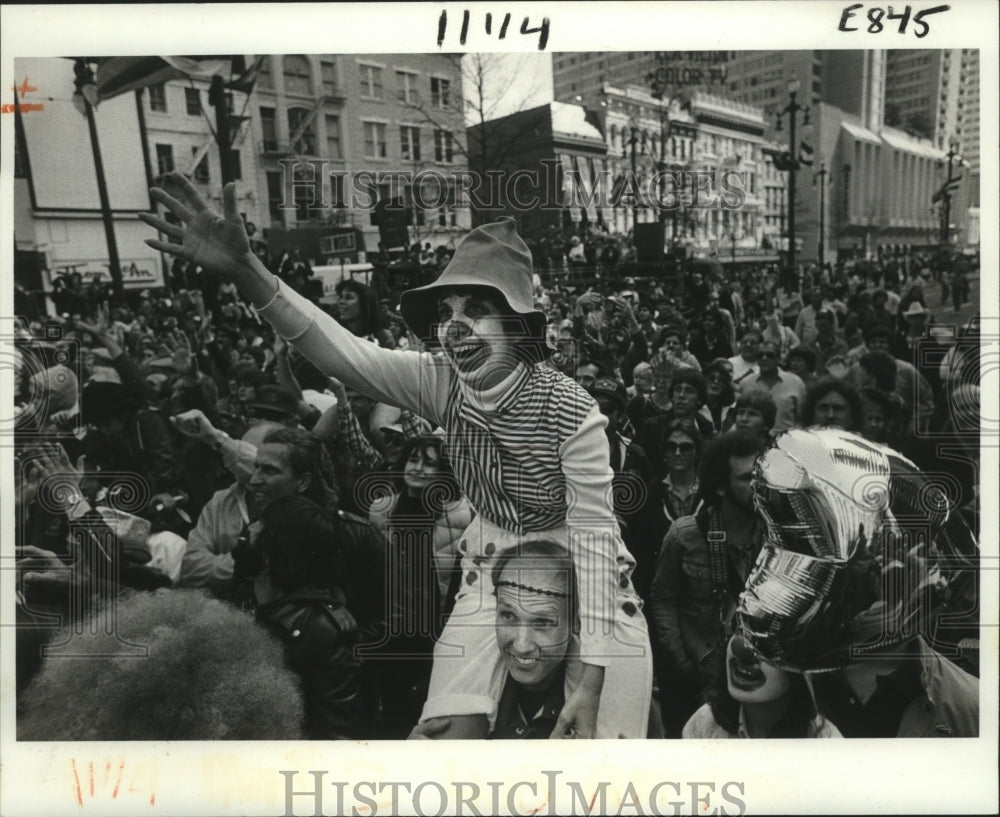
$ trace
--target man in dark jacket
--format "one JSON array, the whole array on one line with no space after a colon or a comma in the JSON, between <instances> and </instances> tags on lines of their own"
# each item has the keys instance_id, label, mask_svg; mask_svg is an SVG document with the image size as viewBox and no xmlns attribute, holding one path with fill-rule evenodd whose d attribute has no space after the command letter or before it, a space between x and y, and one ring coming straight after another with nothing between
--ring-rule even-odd
<instances>
[{"instance_id":1,"label":"man in dark jacket","mask_svg":"<svg viewBox=\"0 0 1000 817\"><path fill-rule=\"evenodd\" d=\"M726 645L736 602L759 551L760 537L750 489L755 458L764 445L760 438L731 431L711 441L705 448L698 482L709 503L695 516L681 517L670 527L658 557L650 595L656 636L653 642L660 688L666 692L661 705L667 737L679 737L684 724L701 702L702 693L724 669Z\"/></svg>"}]
</instances>

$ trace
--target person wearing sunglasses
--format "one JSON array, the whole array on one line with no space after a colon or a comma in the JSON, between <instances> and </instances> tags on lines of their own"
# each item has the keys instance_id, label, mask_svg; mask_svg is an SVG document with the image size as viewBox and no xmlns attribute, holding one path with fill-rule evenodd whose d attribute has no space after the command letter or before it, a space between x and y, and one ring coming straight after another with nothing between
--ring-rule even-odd
<instances>
[{"instance_id":1,"label":"person wearing sunglasses","mask_svg":"<svg viewBox=\"0 0 1000 817\"><path fill-rule=\"evenodd\" d=\"M667 527L662 530L664 535L671 524L681 517L695 514L704 503L699 494L698 468L702 446L702 437L694 423L688 419L675 419L666 427L663 448L662 478L656 485L663 490L660 504Z\"/></svg>"},{"instance_id":2,"label":"person wearing sunglasses","mask_svg":"<svg viewBox=\"0 0 1000 817\"><path fill-rule=\"evenodd\" d=\"M778 346L769 340L761 344L758 355L759 373L746 378L741 385L741 397L748 396L753 392L764 392L772 399L775 411L769 431L772 436L795 426L798 422L806 394L806 385L799 376L783 369L779 365Z\"/></svg>"},{"instance_id":3,"label":"person wearing sunglasses","mask_svg":"<svg viewBox=\"0 0 1000 817\"><path fill-rule=\"evenodd\" d=\"M711 415L714 433L719 433L729 428L734 420L734 408L735 392L732 381L731 370L726 359L718 359L708 364L703 370L706 386L706 399L704 410Z\"/></svg>"}]
</instances>

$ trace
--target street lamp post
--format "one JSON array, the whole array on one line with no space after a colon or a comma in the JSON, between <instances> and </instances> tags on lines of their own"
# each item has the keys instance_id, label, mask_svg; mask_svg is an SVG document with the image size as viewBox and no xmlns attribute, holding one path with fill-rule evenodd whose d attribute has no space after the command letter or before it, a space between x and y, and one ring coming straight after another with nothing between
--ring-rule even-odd
<instances>
[{"instance_id":1,"label":"street lamp post","mask_svg":"<svg viewBox=\"0 0 1000 817\"><path fill-rule=\"evenodd\" d=\"M819 169L816 173L820 190L819 213L819 229L818 250L819 262L821 270L825 262L825 200L826 196L825 183L828 172L825 166L825 163L821 161Z\"/></svg>"},{"instance_id":2,"label":"street lamp post","mask_svg":"<svg viewBox=\"0 0 1000 817\"><path fill-rule=\"evenodd\" d=\"M778 113L777 128L781 130L782 116L787 115L789 120L789 155L790 153L788 192L788 265L790 273L795 274L796 270L795 248L795 200L796 170L798 166L798 147L796 143L796 132L797 116L800 110L803 114L803 125L809 125L809 108L801 105L795 100L800 87L800 80L794 79L788 83L789 103Z\"/></svg>"},{"instance_id":3,"label":"street lamp post","mask_svg":"<svg viewBox=\"0 0 1000 817\"><path fill-rule=\"evenodd\" d=\"M633 243L635 234L635 227L638 222L638 191L639 187L637 177L636 150L636 146L639 139L638 132L638 125L634 118L630 118L628 122L630 133L629 141L630 149L630 157L632 181L635 186L635 191L632 208L633 216Z\"/></svg>"},{"instance_id":4,"label":"street lamp post","mask_svg":"<svg viewBox=\"0 0 1000 817\"><path fill-rule=\"evenodd\" d=\"M93 72L84 58L77 58L74 63L75 89L72 99L74 106L87 119L95 166L97 186L108 252L111 279L116 298L120 300L124 298L123 278L114 229L113 218L111 210L93 108L98 101L98 92Z\"/></svg>"},{"instance_id":5,"label":"street lamp post","mask_svg":"<svg viewBox=\"0 0 1000 817\"><path fill-rule=\"evenodd\" d=\"M942 221L940 242L943 248L947 250L950 246L951 240L950 232L951 200L952 195L950 188L953 178L952 173L954 160L958 155L958 140L953 137L950 141L947 156L947 175L945 184L942 190L943 208L943 221Z\"/></svg>"},{"instance_id":6,"label":"street lamp post","mask_svg":"<svg viewBox=\"0 0 1000 817\"><path fill-rule=\"evenodd\" d=\"M672 125L670 117L670 109L674 102L674 94L667 94L666 71L661 67L647 75L646 80L651 90L651 95L659 104L658 112L660 129L660 144L658 174L659 196L659 221L664 225L666 221L666 211L663 205L665 194L666 179L665 175L667 166L666 159L666 144L671 135ZM676 233L676 209L674 207L671 236L671 245L675 243ZM663 54L656 52L657 63L663 63Z\"/></svg>"},{"instance_id":7,"label":"street lamp post","mask_svg":"<svg viewBox=\"0 0 1000 817\"><path fill-rule=\"evenodd\" d=\"M786 191L784 187L779 188L780 195L779 208L779 248L782 239L786 238Z\"/></svg>"}]
</instances>

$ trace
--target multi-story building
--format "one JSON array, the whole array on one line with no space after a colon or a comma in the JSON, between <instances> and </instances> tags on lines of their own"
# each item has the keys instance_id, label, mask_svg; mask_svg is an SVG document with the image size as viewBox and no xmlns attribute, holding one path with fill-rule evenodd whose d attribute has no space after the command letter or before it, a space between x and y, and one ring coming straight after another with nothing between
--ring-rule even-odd
<instances>
[{"instance_id":1,"label":"multi-story building","mask_svg":"<svg viewBox=\"0 0 1000 817\"><path fill-rule=\"evenodd\" d=\"M932 198L945 179L946 149L962 112L968 117L973 104L978 118L979 79L973 80L974 58L962 52L898 52L845 50L841 51L771 52L735 52L728 63L729 92L736 98L765 105L769 137L799 158L803 141L812 148L812 164L799 167L795 192L796 236L803 260L817 259L822 245L827 262L840 253L871 255L888 246L926 246L938 243L940 215L931 211ZM788 144L788 117L783 118L784 130L777 130L777 116L789 103L789 82L798 81L797 103L811 109L809 120L800 112L795 146ZM927 139L910 126L907 131L888 125L904 111L926 111ZM952 221L960 235L964 229L966 206L961 205L969 185L965 181L954 198ZM821 166L826 175L816 175Z\"/></svg>"},{"instance_id":2,"label":"multi-story building","mask_svg":"<svg viewBox=\"0 0 1000 817\"><path fill-rule=\"evenodd\" d=\"M456 57L432 54L398 55L270 55L262 57L253 90L230 93L230 167L236 181L239 209L256 239L267 241L273 253L297 245L315 262L324 263L328 251L353 260L377 250L380 235L372 212L376 200L400 197L410 208L409 242L450 243L469 227L468 211L458 206L454 176L466 169L461 69ZM219 149L215 139L216 112L209 100L210 78L196 75L155 84L100 102L94 113L103 156L114 229L127 289L163 285L164 258L143 244L149 230L133 216L153 207L147 188L169 170L184 172L207 199L221 209L223 178ZM48 272L35 272L33 281L49 288L52 278L73 270L106 278L110 267L86 121L73 109L73 62L62 58L19 61L18 71L57 96L47 102L44 123L25 114L17 127L16 231L19 257ZM351 234L351 241L336 246L320 242L317 236L339 232ZM80 167L66 175L66 156L79 157ZM247 55L245 64L254 65L257 58ZM422 186L414 198L413 181Z\"/></svg>"},{"instance_id":3,"label":"multi-story building","mask_svg":"<svg viewBox=\"0 0 1000 817\"><path fill-rule=\"evenodd\" d=\"M956 134L958 105L962 71L962 51L958 49L937 50L933 49L901 49L887 51L886 94L885 124L929 139L939 148L947 150L949 139Z\"/></svg>"},{"instance_id":4,"label":"multi-story building","mask_svg":"<svg viewBox=\"0 0 1000 817\"><path fill-rule=\"evenodd\" d=\"M963 49L961 57L961 74L956 115L956 128L961 156L965 163L968 180L957 202L957 209L966 213L967 223L960 226L958 238L960 243L970 246L979 244L980 168L980 54L978 49Z\"/></svg>"},{"instance_id":5,"label":"multi-story building","mask_svg":"<svg viewBox=\"0 0 1000 817\"><path fill-rule=\"evenodd\" d=\"M553 102L468 127L468 141L488 157L481 171L490 181L490 189L476 192L481 219L490 219L502 214L516 219L522 235L530 240L547 235L551 229L606 224L607 209L601 206L608 191L607 145L600 131L587 117L584 107Z\"/></svg>"},{"instance_id":6,"label":"multi-story building","mask_svg":"<svg viewBox=\"0 0 1000 817\"><path fill-rule=\"evenodd\" d=\"M258 156L255 182L266 204L263 222L278 230L314 225L349 226L362 230L369 252L378 246L378 229L373 211L373 199L401 198L411 211L411 239L446 244L469 228L468 212L457 206L454 175L468 168L465 151L461 69L455 57L433 54L376 55L290 55L265 57L249 112L254 153ZM322 174L321 189L309 184L318 168ZM288 168L297 174L296 184L289 185ZM290 187L295 208L286 207ZM414 198L413 183L422 186Z\"/></svg>"},{"instance_id":7,"label":"multi-story building","mask_svg":"<svg viewBox=\"0 0 1000 817\"><path fill-rule=\"evenodd\" d=\"M639 82L656 67L653 52L573 52L552 54L553 76L553 95L555 100L568 103L583 102L599 94L605 84L620 87Z\"/></svg>"},{"instance_id":8,"label":"multi-story building","mask_svg":"<svg viewBox=\"0 0 1000 817\"><path fill-rule=\"evenodd\" d=\"M688 92L683 99L663 100L654 97L646 86L633 84L622 87L607 85L585 103L607 142L607 164L612 178L618 181L633 173L641 200L634 206L630 198L612 196L603 220L616 232L627 232L634 224L664 220L666 244L684 246L690 253L715 254L722 258L742 257L762 249L767 214L762 180L764 123L760 109L701 91Z\"/></svg>"},{"instance_id":9,"label":"multi-story building","mask_svg":"<svg viewBox=\"0 0 1000 817\"><path fill-rule=\"evenodd\" d=\"M107 221L103 218L94 149L82 96L74 102L74 61L61 58L20 58L14 63L17 76L29 78L33 90L19 92L18 102L28 105L44 93L43 110L14 113L14 182L15 282L24 290L33 293L41 305L43 291L50 291L56 281L75 273L87 280L111 281L107 229L113 234L126 290L162 286L164 269L160 255L143 242L151 233L135 216L152 208L149 187L153 179L148 142L145 138L144 110L133 93L102 101L92 112L98 152L102 160L104 186L108 204Z\"/></svg>"},{"instance_id":10,"label":"multi-story building","mask_svg":"<svg viewBox=\"0 0 1000 817\"><path fill-rule=\"evenodd\" d=\"M727 80L724 95L732 99L757 106L762 110L767 133L770 138L776 129L777 113L788 103L788 83L794 81L799 83L798 101L804 105L815 105L821 101L823 89L824 63L822 52L807 50L795 51L731 51L727 65Z\"/></svg>"}]
</instances>

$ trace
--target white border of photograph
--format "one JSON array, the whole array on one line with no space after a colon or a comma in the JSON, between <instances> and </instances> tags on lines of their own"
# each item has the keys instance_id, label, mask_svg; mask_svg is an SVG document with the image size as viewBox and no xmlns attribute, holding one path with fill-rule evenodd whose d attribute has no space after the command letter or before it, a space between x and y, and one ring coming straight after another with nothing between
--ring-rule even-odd
<instances>
[{"instance_id":1,"label":"white border of photograph","mask_svg":"<svg viewBox=\"0 0 1000 817\"><path fill-rule=\"evenodd\" d=\"M773 741L769 743L652 741L533 743L203 743L15 743L13 513L11 448L0 447L0 522L2 529L0 659L2 663L0 813L6 816L93 814L260 815L318 813L313 796L299 794L287 811L285 771L294 771L294 791L313 790L312 770L323 772L323 813L390 814L395 782L398 814L478 813L456 799L456 783L467 799L477 785L481 794L470 802L482 813L580 813L572 783L589 799L604 780L607 813L989 813L997 811L997 472L997 354L984 356L983 417L993 434L983 449L983 607L981 731L980 739L867 741ZM438 18L444 8L450 17L443 51L537 51L537 35L520 36L520 20L551 20L547 51L929 48L981 48L982 190L981 296L985 333L997 323L998 215L998 5L990 0L950 0L951 10L929 18L930 32L923 40L886 29L880 34L837 31L842 12L850 1L591 3L491 3L72 6L5 6L0 27L0 97L12 103L13 59L22 55L397 53L437 51ZM0 116L0 239L3 249L0 315L12 315L12 170L13 116ZM513 15L506 41L484 35L484 13ZM74 777L93 763L100 782L78 800ZM458 46L459 21L468 8L474 21L465 47ZM1 368L0 394L13 395L11 369ZM108 767L120 782L116 797L100 777ZM914 10L943 4L910 0ZM77 157L67 157L66 172L76 172ZM94 172L81 158L80 173ZM591 813L602 813L599 796ZM411 798L423 782L417 805ZM439 786L448 799L442 810Z\"/></svg>"}]
</instances>

